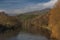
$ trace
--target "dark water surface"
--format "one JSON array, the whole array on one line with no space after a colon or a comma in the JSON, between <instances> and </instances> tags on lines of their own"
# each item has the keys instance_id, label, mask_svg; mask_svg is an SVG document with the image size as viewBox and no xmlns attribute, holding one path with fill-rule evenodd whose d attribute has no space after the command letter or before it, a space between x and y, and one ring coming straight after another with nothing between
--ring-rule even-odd
<instances>
[{"instance_id":1,"label":"dark water surface","mask_svg":"<svg viewBox=\"0 0 60 40\"><path fill-rule=\"evenodd\" d=\"M38 35L34 35L27 33L22 33L24 32L20 33L16 36L11 38L5 39L8 40L48 40L46 37Z\"/></svg>"}]
</instances>

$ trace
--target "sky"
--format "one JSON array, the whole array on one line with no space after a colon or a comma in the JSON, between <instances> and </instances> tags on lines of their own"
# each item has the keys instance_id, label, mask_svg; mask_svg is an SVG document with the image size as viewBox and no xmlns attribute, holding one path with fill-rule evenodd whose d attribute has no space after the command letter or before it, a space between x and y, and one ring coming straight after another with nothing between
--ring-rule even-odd
<instances>
[{"instance_id":1,"label":"sky","mask_svg":"<svg viewBox=\"0 0 60 40\"><path fill-rule=\"evenodd\" d=\"M18 13L16 14L23 13L32 11L41 10L47 8L52 8L53 6L57 1L58 0L0 0L0 11L4 11L8 13L13 14Z\"/></svg>"}]
</instances>

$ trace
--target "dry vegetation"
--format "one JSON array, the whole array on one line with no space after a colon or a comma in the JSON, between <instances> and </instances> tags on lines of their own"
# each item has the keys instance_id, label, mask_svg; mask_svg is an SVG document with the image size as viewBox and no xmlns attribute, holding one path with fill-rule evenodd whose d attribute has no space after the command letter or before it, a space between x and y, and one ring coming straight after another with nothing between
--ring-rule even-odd
<instances>
[{"instance_id":1,"label":"dry vegetation","mask_svg":"<svg viewBox=\"0 0 60 40\"><path fill-rule=\"evenodd\" d=\"M60 40L60 0L58 0L58 1L53 9L52 8L50 12L49 23L49 27L50 27L52 32L51 37L54 38L56 38L53 40L58 39L56 40Z\"/></svg>"}]
</instances>

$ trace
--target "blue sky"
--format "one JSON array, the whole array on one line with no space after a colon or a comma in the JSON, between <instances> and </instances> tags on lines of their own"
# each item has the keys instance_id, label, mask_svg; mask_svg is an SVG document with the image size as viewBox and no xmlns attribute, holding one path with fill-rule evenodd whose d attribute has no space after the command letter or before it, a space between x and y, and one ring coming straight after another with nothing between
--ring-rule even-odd
<instances>
[{"instance_id":1,"label":"blue sky","mask_svg":"<svg viewBox=\"0 0 60 40\"><path fill-rule=\"evenodd\" d=\"M14 9L23 7L27 5L27 4L31 4L42 3L50 1L51 0L0 0L0 8L3 9Z\"/></svg>"},{"instance_id":2,"label":"blue sky","mask_svg":"<svg viewBox=\"0 0 60 40\"><path fill-rule=\"evenodd\" d=\"M19 13L32 11L39 10L43 9L45 7L46 8L50 8L52 4L53 5L56 1L56 0L51 1L53 0L0 0L0 11L5 10L3 11L7 11L13 13L17 13L18 12ZM49 7L49 5L50 5L50 6Z\"/></svg>"}]
</instances>

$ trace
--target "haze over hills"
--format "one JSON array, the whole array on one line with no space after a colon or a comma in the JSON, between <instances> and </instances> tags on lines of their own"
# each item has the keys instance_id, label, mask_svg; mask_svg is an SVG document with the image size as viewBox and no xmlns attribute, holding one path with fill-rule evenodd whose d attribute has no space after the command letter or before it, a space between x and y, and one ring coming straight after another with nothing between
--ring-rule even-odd
<instances>
[{"instance_id":1,"label":"haze over hills","mask_svg":"<svg viewBox=\"0 0 60 40\"><path fill-rule=\"evenodd\" d=\"M18 14L19 17L25 17L26 16L28 18L32 16L34 17L35 16L47 14L50 10L51 9L42 9L44 10L33 11L33 12L21 13L20 15Z\"/></svg>"},{"instance_id":2,"label":"haze over hills","mask_svg":"<svg viewBox=\"0 0 60 40\"><path fill-rule=\"evenodd\" d=\"M41 12L45 12L45 13L49 11L51 9L49 8L44 8L46 9L38 10L28 12L16 13L9 13L5 11L1 10L0 12L4 12L9 15L12 16L20 15L21 14L28 15L33 14L34 15L41 14L45 14Z\"/></svg>"}]
</instances>

